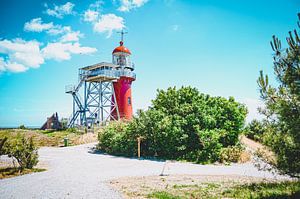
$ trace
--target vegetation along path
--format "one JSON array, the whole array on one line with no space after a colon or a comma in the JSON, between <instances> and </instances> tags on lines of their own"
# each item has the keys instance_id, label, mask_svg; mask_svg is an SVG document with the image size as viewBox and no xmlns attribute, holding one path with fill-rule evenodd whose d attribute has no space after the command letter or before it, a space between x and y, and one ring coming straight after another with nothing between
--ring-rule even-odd
<instances>
[{"instance_id":1,"label":"vegetation along path","mask_svg":"<svg viewBox=\"0 0 300 199\"><path fill-rule=\"evenodd\" d=\"M236 176L247 176L271 179L278 178L285 178L281 176L276 176L269 172L257 170L253 163L233 164L229 166L221 165L200 165L189 163L156 161L148 160L140 160L132 158L126 158L96 153L92 150L97 143L88 144L62 148L48 147L43 147L39 150L40 162L47 165L47 172L36 173L0 180L0 198L100 198L123 198L118 192L111 188L108 182L121 177L159 176L164 168L163 174L172 176L183 174L193 175Z\"/></svg>"}]
</instances>

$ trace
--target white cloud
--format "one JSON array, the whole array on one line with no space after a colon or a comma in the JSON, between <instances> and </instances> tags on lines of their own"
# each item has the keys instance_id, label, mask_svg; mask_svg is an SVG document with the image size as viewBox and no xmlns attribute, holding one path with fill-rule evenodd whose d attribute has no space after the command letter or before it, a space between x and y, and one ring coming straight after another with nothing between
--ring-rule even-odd
<instances>
[{"instance_id":1,"label":"white cloud","mask_svg":"<svg viewBox=\"0 0 300 199\"><path fill-rule=\"evenodd\" d=\"M87 22L94 22L98 20L99 16L99 12L97 11L91 10L89 9L85 11L83 16L83 20Z\"/></svg>"},{"instance_id":2,"label":"white cloud","mask_svg":"<svg viewBox=\"0 0 300 199\"><path fill-rule=\"evenodd\" d=\"M71 32L72 31L70 26L66 26L56 25L55 26L47 31L48 34L53 35L58 35L63 34L69 32Z\"/></svg>"},{"instance_id":3,"label":"white cloud","mask_svg":"<svg viewBox=\"0 0 300 199\"><path fill-rule=\"evenodd\" d=\"M79 38L82 38L83 36L82 32L81 34L80 31L75 31L73 32L69 32L62 36L61 38L61 42L66 42L75 41L79 41Z\"/></svg>"},{"instance_id":4,"label":"white cloud","mask_svg":"<svg viewBox=\"0 0 300 199\"><path fill-rule=\"evenodd\" d=\"M71 59L71 54L88 54L96 52L98 50L95 48L81 46L79 42L72 43L69 41L74 41L78 39L80 32L75 32L75 36L67 36L64 38L64 42L48 43L48 45L43 48L40 48L41 44L35 40L29 41L25 41L21 39L8 40L4 40L0 41L0 53L5 54L7 58L0 57L0 71L20 72L24 72L30 68L37 68L46 61L44 59L65 60Z\"/></svg>"},{"instance_id":5,"label":"white cloud","mask_svg":"<svg viewBox=\"0 0 300 199\"><path fill-rule=\"evenodd\" d=\"M44 64L44 59L41 54L40 49L40 43L34 40L30 41L25 41L21 39L16 39L12 41L8 40L6 40L0 41L0 52L4 54L7 54L9 59L8 60L4 65L7 70L14 72L22 72L26 70L28 68L36 68L40 66L40 64Z\"/></svg>"},{"instance_id":6,"label":"white cloud","mask_svg":"<svg viewBox=\"0 0 300 199\"><path fill-rule=\"evenodd\" d=\"M12 72L18 73L19 72L25 72L28 68L21 64L14 62L13 63L9 62L6 64L6 69Z\"/></svg>"},{"instance_id":7,"label":"white cloud","mask_svg":"<svg viewBox=\"0 0 300 199\"><path fill-rule=\"evenodd\" d=\"M124 27L125 29L124 20L122 17L117 16L114 14L104 14L106 15L101 15L100 19L96 22L95 21L94 26L93 28L95 32L98 32L103 33L107 32L107 38L109 38L114 30L122 30Z\"/></svg>"},{"instance_id":8,"label":"white cloud","mask_svg":"<svg viewBox=\"0 0 300 199\"><path fill-rule=\"evenodd\" d=\"M76 4L70 3L72 2L67 2L66 4L58 6L56 5L55 4L53 9L48 8L45 12L47 12L45 13L51 16L54 16L58 18L63 18L64 15L70 15L76 13L73 10L73 9L75 5ZM48 7L47 3L46 6L47 7Z\"/></svg>"},{"instance_id":9,"label":"white cloud","mask_svg":"<svg viewBox=\"0 0 300 199\"><path fill-rule=\"evenodd\" d=\"M62 35L60 39L61 43L62 42L79 41L79 37L80 38L84 37L84 34L80 33L80 31L72 31L72 28L69 26L54 25L53 22L49 23L43 23L41 19L42 18L34 18L36 19L32 19L30 22L26 22L24 26L24 30L28 31L39 32L45 31L50 35Z\"/></svg>"},{"instance_id":10,"label":"white cloud","mask_svg":"<svg viewBox=\"0 0 300 199\"><path fill-rule=\"evenodd\" d=\"M20 64L15 62L5 61L3 57L0 57L0 72L3 72L8 70L8 71L17 73L18 72L23 72L27 70L28 68L26 67L22 64Z\"/></svg>"},{"instance_id":11,"label":"white cloud","mask_svg":"<svg viewBox=\"0 0 300 199\"><path fill-rule=\"evenodd\" d=\"M37 68L42 64L44 63L44 59L41 54L39 50L38 52L24 52L26 53L20 52L16 52L10 55L9 57L11 61L15 61L17 63L21 63L25 65L26 66L33 68Z\"/></svg>"},{"instance_id":12,"label":"white cloud","mask_svg":"<svg viewBox=\"0 0 300 199\"><path fill-rule=\"evenodd\" d=\"M99 33L107 33L107 38L111 37L113 31L117 30L121 30L126 27L125 23L123 18L111 13L107 14L101 14L100 11L101 5L104 3L101 1L96 1L95 3L90 5L88 9L83 13L83 21L91 23L93 26L93 31ZM140 1L138 0L134 0L138 2ZM141 3L137 3L138 5Z\"/></svg>"},{"instance_id":13,"label":"white cloud","mask_svg":"<svg viewBox=\"0 0 300 199\"><path fill-rule=\"evenodd\" d=\"M65 60L69 60L71 58L71 54L88 54L96 52L97 50L96 48L86 47L82 47L78 42L74 43L66 43L57 42L53 43L48 43L48 44L42 51L43 55L45 58L46 59L53 59L59 61Z\"/></svg>"},{"instance_id":14,"label":"white cloud","mask_svg":"<svg viewBox=\"0 0 300 199\"><path fill-rule=\"evenodd\" d=\"M121 4L119 8L117 9L120 11L124 12L128 12L132 9L137 8L143 6L146 2L147 4L148 0L120 0L120 4Z\"/></svg>"},{"instance_id":15,"label":"white cloud","mask_svg":"<svg viewBox=\"0 0 300 199\"><path fill-rule=\"evenodd\" d=\"M102 4L103 6L104 2L100 0L101 1L96 1L96 2L92 4L91 3L89 7L91 8L99 11L101 7Z\"/></svg>"},{"instance_id":16,"label":"white cloud","mask_svg":"<svg viewBox=\"0 0 300 199\"><path fill-rule=\"evenodd\" d=\"M47 30L52 29L54 26L52 22L50 23L43 23L41 19L42 18L34 18L36 19L32 19L30 22L26 22L24 26L24 29L25 31L40 32Z\"/></svg>"},{"instance_id":17,"label":"white cloud","mask_svg":"<svg viewBox=\"0 0 300 199\"><path fill-rule=\"evenodd\" d=\"M6 70L5 66L6 68L6 63L3 57L0 57L0 72L4 71Z\"/></svg>"},{"instance_id":18,"label":"white cloud","mask_svg":"<svg viewBox=\"0 0 300 199\"><path fill-rule=\"evenodd\" d=\"M71 27L69 26L54 25L53 22L47 23L43 23L42 19L40 18L35 18L30 21L25 23L24 25L24 29L25 31L38 32L42 32L44 31L51 35L56 35L68 33L71 33L72 31Z\"/></svg>"}]
</instances>

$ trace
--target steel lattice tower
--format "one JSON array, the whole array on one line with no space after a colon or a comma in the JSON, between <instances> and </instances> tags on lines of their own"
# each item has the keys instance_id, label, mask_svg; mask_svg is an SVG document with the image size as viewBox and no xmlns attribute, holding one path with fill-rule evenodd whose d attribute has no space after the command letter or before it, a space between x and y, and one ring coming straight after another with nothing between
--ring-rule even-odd
<instances>
[{"instance_id":1,"label":"steel lattice tower","mask_svg":"<svg viewBox=\"0 0 300 199\"><path fill-rule=\"evenodd\" d=\"M117 104L114 102L116 101L114 89L112 82L113 81L102 81L100 82L86 82L85 85L85 107L87 107L86 118L87 121L91 121L88 123L101 123L112 120L119 120L120 118ZM115 116L111 115L113 111L117 111L118 114Z\"/></svg>"},{"instance_id":2,"label":"steel lattice tower","mask_svg":"<svg viewBox=\"0 0 300 199\"><path fill-rule=\"evenodd\" d=\"M79 82L75 87L74 85L66 86L66 93L71 94L73 98L73 112L69 119L68 127L81 126L91 127L95 125L104 125L110 121L122 119L130 119L132 115L131 83L137 78L134 72L134 66L131 62L130 58L131 52L127 48L123 46L123 35L125 34L122 30L121 34L122 38L119 46L113 50L112 57L112 63L103 62L89 66L84 67L79 69Z\"/></svg>"}]
</instances>

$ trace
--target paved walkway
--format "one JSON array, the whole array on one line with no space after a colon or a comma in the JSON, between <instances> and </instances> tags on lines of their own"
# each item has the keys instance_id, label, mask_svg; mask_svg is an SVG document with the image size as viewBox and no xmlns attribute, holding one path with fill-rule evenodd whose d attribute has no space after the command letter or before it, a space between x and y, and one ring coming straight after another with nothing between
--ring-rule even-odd
<instances>
[{"instance_id":1,"label":"paved walkway","mask_svg":"<svg viewBox=\"0 0 300 199\"><path fill-rule=\"evenodd\" d=\"M82 145L64 148L58 148L44 147L39 150L40 162L46 164L48 168L46 172L35 173L7 179L0 180L0 198L23 198L21 199L31 198L121 198L120 194L109 187L106 182L115 178L129 176L139 176L160 175L165 166L164 174L187 174L220 175L239 175L270 178L283 178L280 176L275 176L271 173L257 170L252 163L240 164L234 164L229 166L219 165L200 165L188 163L154 161L148 160L141 160L126 158L94 153L92 149L96 143Z\"/></svg>"}]
</instances>

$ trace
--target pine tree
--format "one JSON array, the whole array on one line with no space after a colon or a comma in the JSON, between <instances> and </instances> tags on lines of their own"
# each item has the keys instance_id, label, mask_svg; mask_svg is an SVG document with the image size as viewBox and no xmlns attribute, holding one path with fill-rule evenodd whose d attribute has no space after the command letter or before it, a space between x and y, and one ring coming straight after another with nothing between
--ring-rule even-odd
<instances>
[{"instance_id":1,"label":"pine tree","mask_svg":"<svg viewBox=\"0 0 300 199\"><path fill-rule=\"evenodd\" d=\"M286 38L288 46L286 49L282 49L281 42L276 36L273 36L271 43L272 50L274 51L273 61L274 67L274 72L278 81L279 85L278 87L269 86L268 76L264 75L262 71L260 71L260 76L257 81L259 86L261 97L265 103L265 108L260 110L266 117L269 124L271 137L270 135L267 142L276 155L277 161L275 166L283 173L296 177L300 177L300 40L298 30L289 31L289 36ZM300 29L300 12L298 15L299 20L297 24Z\"/></svg>"}]
</instances>

